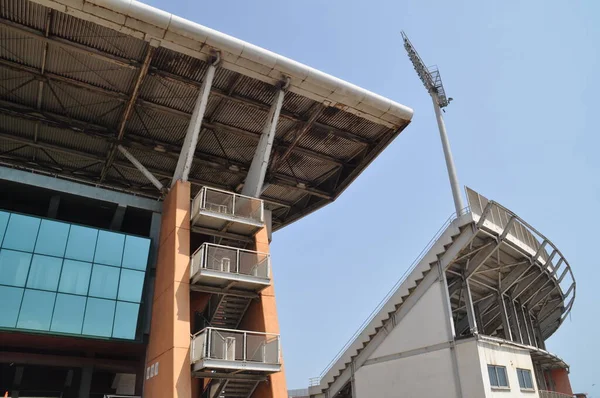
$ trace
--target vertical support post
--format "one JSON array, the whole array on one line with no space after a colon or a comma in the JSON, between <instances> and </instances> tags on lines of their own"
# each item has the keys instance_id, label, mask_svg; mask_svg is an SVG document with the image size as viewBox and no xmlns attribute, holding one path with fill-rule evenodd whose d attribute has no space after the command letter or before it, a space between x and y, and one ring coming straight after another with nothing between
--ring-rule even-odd
<instances>
[{"instance_id":1,"label":"vertical support post","mask_svg":"<svg viewBox=\"0 0 600 398\"><path fill-rule=\"evenodd\" d=\"M172 186L179 180L185 183L188 179L202 124L208 101L209 94L213 83L215 73L220 57L218 56L216 61L209 66L201 86L187 130L171 185Z\"/></svg>"},{"instance_id":2,"label":"vertical support post","mask_svg":"<svg viewBox=\"0 0 600 398\"><path fill-rule=\"evenodd\" d=\"M20 394L20 389L22 381L24 370L24 366L17 366L15 370L15 374L13 380L11 395L11 398L19 398Z\"/></svg>"},{"instance_id":3,"label":"vertical support post","mask_svg":"<svg viewBox=\"0 0 600 398\"><path fill-rule=\"evenodd\" d=\"M529 330L529 326L527 320L527 316L525 310L523 306L519 306L521 311L525 332L524 334L526 338L528 346L529 345L534 346L534 343L532 342L531 335Z\"/></svg>"},{"instance_id":4,"label":"vertical support post","mask_svg":"<svg viewBox=\"0 0 600 398\"><path fill-rule=\"evenodd\" d=\"M463 281L466 293L466 303L465 303L467 311L467 315L469 323L469 329L471 334L475 334L478 333L478 329L473 302L468 279L464 279Z\"/></svg>"},{"instance_id":5,"label":"vertical support post","mask_svg":"<svg viewBox=\"0 0 600 398\"><path fill-rule=\"evenodd\" d=\"M432 98L438 126L443 149L450 183L455 206L456 213L458 216L465 207L463 201L460 191L456 170L444 122L438 102L437 96L433 93Z\"/></svg>"},{"instance_id":6,"label":"vertical support post","mask_svg":"<svg viewBox=\"0 0 600 398\"><path fill-rule=\"evenodd\" d=\"M513 338L512 333L505 302L503 295L500 292L498 299L499 308L501 313L502 323L506 340L514 341L513 340Z\"/></svg>"},{"instance_id":7,"label":"vertical support post","mask_svg":"<svg viewBox=\"0 0 600 398\"><path fill-rule=\"evenodd\" d=\"M455 327L452 313L452 309L450 299L450 295L448 291L448 285L446 277L446 273L440 261L437 262L439 286L441 290L446 322L447 339L451 344L450 348L452 359L452 369L455 383L455 392L457 397L462 397L463 395L457 355L456 356L455 341Z\"/></svg>"},{"instance_id":8,"label":"vertical support post","mask_svg":"<svg viewBox=\"0 0 600 398\"><path fill-rule=\"evenodd\" d=\"M509 298L509 305L511 306L515 329L515 340L519 343L523 343L523 339L521 329L520 323L519 321L515 303L512 299L513 298Z\"/></svg>"},{"instance_id":9,"label":"vertical support post","mask_svg":"<svg viewBox=\"0 0 600 398\"><path fill-rule=\"evenodd\" d=\"M247 357L247 334L245 331L243 334L243 361L246 361Z\"/></svg>"},{"instance_id":10,"label":"vertical support post","mask_svg":"<svg viewBox=\"0 0 600 398\"><path fill-rule=\"evenodd\" d=\"M110 226L110 230L116 231L120 231L122 227L122 225L127 208L127 206L118 205L112 218Z\"/></svg>"},{"instance_id":11,"label":"vertical support post","mask_svg":"<svg viewBox=\"0 0 600 398\"><path fill-rule=\"evenodd\" d=\"M265 177L267 170L276 129L284 98L285 93L284 88L280 88L277 92L267 117L267 121L264 127L258 144L250 167L242 191L243 195L249 196L257 198L261 195Z\"/></svg>"},{"instance_id":12,"label":"vertical support post","mask_svg":"<svg viewBox=\"0 0 600 398\"><path fill-rule=\"evenodd\" d=\"M538 340L538 336L536 334L534 326L533 321L532 315L527 311L526 310L525 314L528 319L530 331L531 331L531 337L533 338L533 342L535 346L535 347L540 348Z\"/></svg>"},{"instance_id":13,"label":"vertical support post","mask_svg":"<svg viewBox=\"0 0 600 398\"><path fill-rule=\"evenodd\" d=\"M93 372L93 367L88 365L83 367L82 370L81 379L78 398L89 398L90 394L91 384Z\"/></svg>"},{"instance_id":14,"label":"vertical support post","mask_svg":"<svg viewBox=\"0 0 600 398\"><path fill-rule=\"evenodd\" d=\"M59 207L60 203L60 196L58 195L53 195L50 199L47 213L47 217L49 218L56 219L57 217Z\"/></svg>"},{"instance_id":15,"label":"vertical support post","mask_svg":"<svg viewBox=\"0 0 600 398\"><path fill-rule=\"evenodd\" d=\"M538 321L537 319L534 325L535 327L535 333L537 334L538 338L538 348L540 348L544 350L546 349L545 344L540 326Z\"/></svg>"}]
</instances>

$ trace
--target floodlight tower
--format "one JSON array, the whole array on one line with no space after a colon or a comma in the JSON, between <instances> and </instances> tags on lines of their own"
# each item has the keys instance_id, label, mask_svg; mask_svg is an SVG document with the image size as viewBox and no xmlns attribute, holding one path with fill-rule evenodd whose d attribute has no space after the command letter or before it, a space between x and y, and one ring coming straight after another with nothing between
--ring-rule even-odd
<instances>
[{"instance_id":1,"label":"floodlight tower","mask_svg":"<svg viewBox=\"0 0 600 398\"><path fill-rule=\"evenodd\" d=\"M456 171L444 122L442 116L441 110L448 105L452 98L447 98L444 89L439 71L436 66L427 68L404 32L402 32L404 46L413 65L416 71L432 99L445 158L449 178L457 215L460 215L464 208L463 200L461 195Z\"/></svg>"}]
</instances>

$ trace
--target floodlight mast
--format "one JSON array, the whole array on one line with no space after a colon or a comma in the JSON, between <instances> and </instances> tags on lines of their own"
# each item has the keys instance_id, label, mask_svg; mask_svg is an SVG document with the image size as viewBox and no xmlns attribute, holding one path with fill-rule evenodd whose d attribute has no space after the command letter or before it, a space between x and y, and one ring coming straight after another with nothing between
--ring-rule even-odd
<instances>
[{"instance_id":1,"label":"floodlight mast","mask_svg":"<svg viewBox=\"0 0 600 398\"><path fill-rule=\"evenodd\" d=\"M457 216L461 214L465 208L461 194L456 171L444 122L441 112L442 108L446 107L452 99L447 98L442 83L439 71L436 66L427 68L415 49L404 32L401 32L404 43L404 46L413 65L417 73L432 99L437 121L451 187L455 207Z\"/></svg>"}]
</instances>

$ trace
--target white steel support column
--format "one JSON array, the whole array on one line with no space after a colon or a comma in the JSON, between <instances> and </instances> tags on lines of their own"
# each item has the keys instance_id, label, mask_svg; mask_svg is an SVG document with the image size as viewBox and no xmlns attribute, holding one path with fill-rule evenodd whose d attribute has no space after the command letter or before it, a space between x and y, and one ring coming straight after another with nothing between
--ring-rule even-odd
<instances>
[{"instance_id":1,"label":"white steel support column","mask_svg":"<svg viewBox=\"0 0 600 398\"><path fill-rule=\"evenodd\" d=\"M519 343L524 344L519 319L517 312L516 305L512 298L509 298L509 305L511 306L513 319L514 321L515 332L516 336L514 336L515 338L514 342L515 341Z\"/></svg>"},{"instance_id":2,"label":"white steel support column","mask_svg":"<svg viewBox=\"0 0 600 398\"><path fill-rule=\"evenodd\" d=\"M209 94L213 83L216 68L220 60L220 57L217 52L217 59L209 66L201 86L187 130L185 138L173 177L171 187L175 184L177 180L187 181L189 175L201 128L208 101Z\"/></svg>"},{"instance_id":3,"label":"white steel support column","mask_svg":"<svg viewBox=\"0 0 600 398\"><path fill-rule=\"evenodd\" d=\"M513 341L512 333L507 311L506 306L505 300L502 294L500 292L498 299L499 309L501 313L502 324L504 331L504 338L507 340Z\"/></svg>"},{"instance_id":4,"label":"white steel support column","mask_svg":"<svg viewBox=\"0 0 600 398\"><path fill-rule=\"evenodd\" d=\"M471 334L475 334L478 333L478 328L475 314L475 310L473 305L473 301L470 288L469 282L468 278L463 281L466 293L466 302L465 302L469 324L469 329Z\"/></svg>"},{"instance_id":5,"label":"white steel support column","mask_svg":"<svg viewBox=\"0 0 600 398\"><path fill-rule=\"evenodd\" d=\"M271 107L250 167L241 193L244 195L257 198L261 195L265 177L267 171L277 125L283 102L286 88L285 86L277 91L276 95Z\"/></svg>"},{"instance_id":6,"label":"white steel support column","mask_svg":"<svg viewBox=\"0 0 600 398\"><path fill-rule=\"evenodd\" d=\"M432 98L441 140L446 163L449 178L453 197L455 206L456 213L458 216L465 207L461 195L456 171L444 122L441 112L441 109L438 103L438 99L436 95L432 93Z\"/></svg>"},{"instance_id":7,"label":"white steel support column","mask_svg":"<svg viewBox=\"0 0 600 398\"><path fill-rule=\"evenodd\" d=\"M457 398L463 396L462 382L459 371L459 366L455 346L455 338L456 338L454 321L452 314L452 310L445 269L441 261L437 261L438 275L438 283L441 290L446 322L447 341L451 342L450 351L452 359L452 368L455 384L455 390Z\"/></svg>"}]
</instances>

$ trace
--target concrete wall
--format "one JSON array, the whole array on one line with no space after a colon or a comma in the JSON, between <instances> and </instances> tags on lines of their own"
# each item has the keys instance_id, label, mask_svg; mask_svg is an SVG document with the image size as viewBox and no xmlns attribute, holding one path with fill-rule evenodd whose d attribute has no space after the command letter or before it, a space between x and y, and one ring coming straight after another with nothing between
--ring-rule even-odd
<instances>
[{"instance_id":1,"label":"concrete wall","mask_svg":"<svg viewBox=\"0 0 600 398\"><path fill-rule=\"evenodd\" d=\"M459 341L455 346L460 380L463 396L463 398L479 398L485 396L484 377L487 377L487 369L485 374L481 372L481 364L477 340L473 338L465 341Z\"/></svg>"},{"instance_id":2,"label":"concrete wall","mask_svg":"<svg viewBox=\"0 0 600 398\"><path fill-rule=\"evenodd\" d=\"M429 397L458 397L454 374L452 353L448 343L442 286L437 280L426 290L418 301L373 353L368 360L355 374L356 398Z\"/></svg>"},{"instance_id":3,"label":"concrete wall","mask_svg":"<svg viewBox=\"0 0 600 398\"><path fill-rule=\"evenodd\" d=\"M479 355L485 393L485 397L489 398L524 397L532 398L539 396L538 389L534 373L533 366L530 354L528 350L518 348L491 342L478 341L478 347ZM492 389L488 375L487 364L505 366L507 373L510 388L510 392L504 389ZM517 373L517 368L526 369L531 371L535 392L529 391L522 391L519 385Z\"/></svg>"},{"instance_id":4,"label":"concrete wall","mask_svg":"<svg viewBox=\"0 0 600 398\"><path fill-rule=\"evenodd\" d=\"M452 359L450 349L446 348L422 354L361 367L355 374L356 388L356 398L395 398L399 397L408 398L440 397L449 398L457 398L452 369Z\"/></svg>"},{"instance_id":5,"label":"concrete wall","mask_svg":"<svg viewBox=\"0 0 600 398\"><path fill-rule=\"evenodd\" d=\"M429 346L448 341L447 333L445 329L445 317L441 287L439 282L434 282L413 307L402 319L398 324L369 358L370 359L381 357L387 355L405 352L411 350Z\"/></svg>"}]
</instances>

